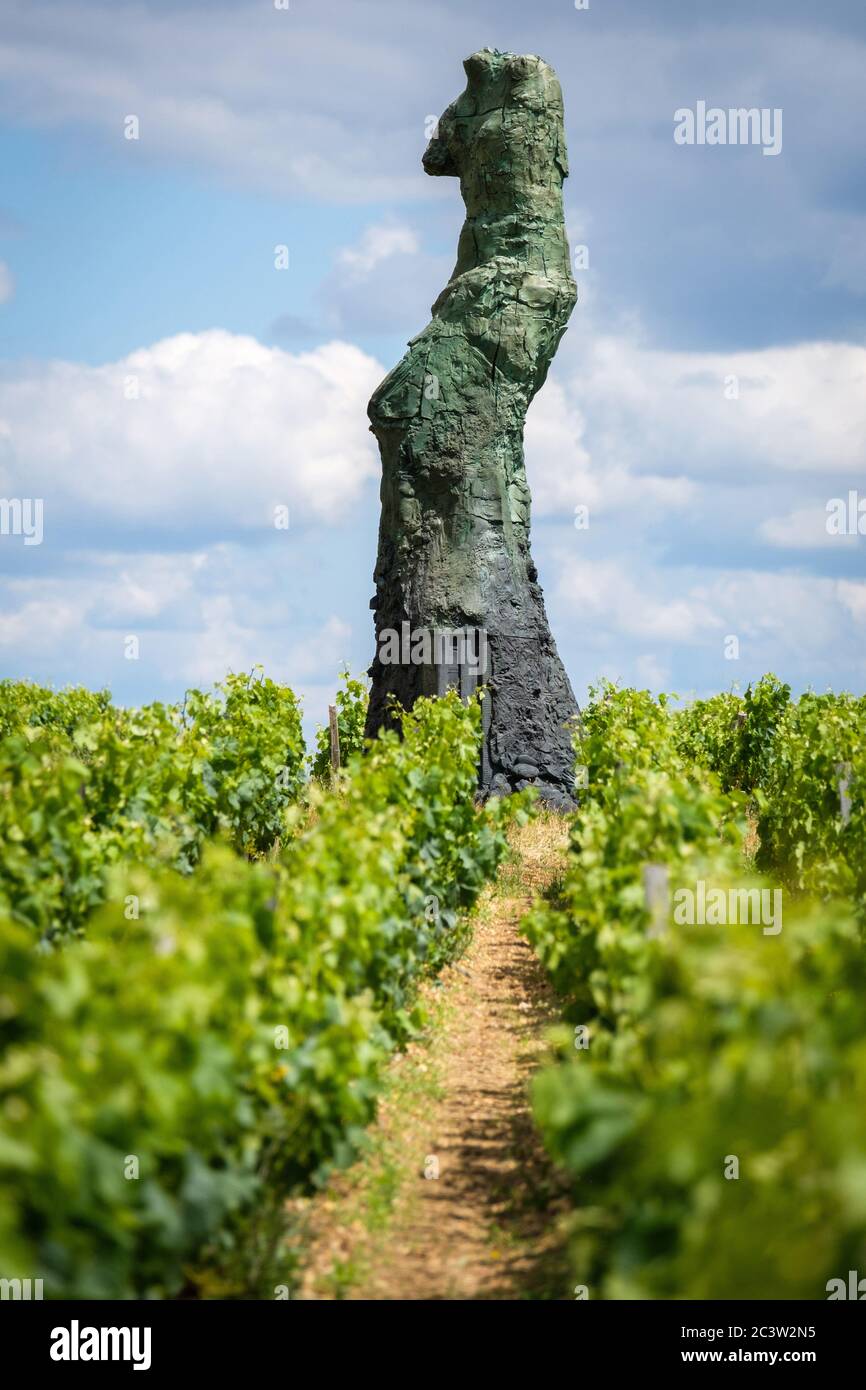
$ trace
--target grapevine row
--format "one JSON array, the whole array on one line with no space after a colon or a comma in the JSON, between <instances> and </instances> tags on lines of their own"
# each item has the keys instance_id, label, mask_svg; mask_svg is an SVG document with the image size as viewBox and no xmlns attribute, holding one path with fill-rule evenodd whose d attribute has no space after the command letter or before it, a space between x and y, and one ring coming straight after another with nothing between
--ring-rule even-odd
<instances>
[{"instance_id":1,"label":"grapevine row","mask_svg":"<svg viewBox=\"0 0 866 1390\"><path fill-rule=\"evenodd\" d=\"M806 696L793 705L785 688L768 678L744 699L725 695L678 713L644 691L601 689L587 712L579 749L589 786L572 828L571 851L563 884L530 916L526 931L563 994L568 1025L559 1035L560 1059L539 1075L534 1091L536 1114L549 1146L574 1179L572 1254L579 1298L822 1298L827 1282L866 1261L866 1106L866 961L858 912L862 911L864 706L848 697ZM753 920L681 925L669 906L660 913L653 887L661 882L669 905L698 890L781 893L780 931ZM849 807L840 799L836 766L850 764Z\"/></svg>"},{"instance_id":2,"label":"grapevine row","mask_svg":"<svg viewBox=\"0 0 866 1390\"><path fill-rule=\"evenodd\" d=\"M8 1276L43 1278L46 1296L95 1297L174 1296L241 1239L250 1216L321 1180L332 1165L349 1162L374 1111L382 1068L392 1051L420 1026L417 986L463 946L463 915L505 852L506 807L501 802L480 811L475 802L481 707L452 697L419 703L397 733L381 736L335 790L311 790L308 810L289 810L284 843L270 859L251 862L225 844L205 842L194 875L117 862L82 935L47 953L34 950L32 927L0 907L0 1266Z\"/></svg>"}]
</instances>

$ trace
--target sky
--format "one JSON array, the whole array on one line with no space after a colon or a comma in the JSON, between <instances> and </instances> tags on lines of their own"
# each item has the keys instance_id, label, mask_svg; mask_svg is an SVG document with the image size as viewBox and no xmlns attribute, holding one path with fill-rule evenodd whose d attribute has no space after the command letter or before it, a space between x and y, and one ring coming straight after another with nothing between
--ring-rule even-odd
<instances>
[{"instance_id":1,"label":"sky","mask_svg":"<svg viewBox=\"0 0 866 1390\"><path fill-rule=\"evenodd\" d=\"M555 636L579 700L601 676L690 696L746 684L771 669L796 688L866 689L866 9L860 0L588 0L438 0L150 0L0 0L0 499L42 502L41 542L8 512L0 539L0 675L110 688L123 704L170 698L257 664L303 696L309 726L324 718L343 665L359 674L373 657L372 596L378 517L379 460L365 413L369 395L423 325L452 270L463 209L456 180L426 178L420 162L432 121L464 88L463 58L482 47L539 54L555 66L564 91L570 172L563 194L580 298L546 383L527 415L526 464L533 497L532 544ZM701 104L776 112L782 147L772 155L760 144L678 143L676 112ZM833 499L846 502L846 535L827 531Z\"/></svg>"}]
</instances>

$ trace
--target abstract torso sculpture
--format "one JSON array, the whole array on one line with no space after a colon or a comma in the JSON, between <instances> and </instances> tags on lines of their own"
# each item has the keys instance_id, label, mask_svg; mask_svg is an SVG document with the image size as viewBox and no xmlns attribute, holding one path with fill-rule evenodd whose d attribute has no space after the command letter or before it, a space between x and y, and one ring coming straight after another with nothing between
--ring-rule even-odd
<instances>
[{"instance_id":1,"label":"abstract torso sculpture","mask_svg":"<svg viewBox=\"0 0 866 1390\"><path fill-rule=\"evenodd\" d=\"M444 113L422 160L428 174L458 176L467 212L452 278L432 308L432 320L372 396L368 414L381 451L383 473L375 606L377 639L367 733L387 723L390 694L408 708L421 693L436 693L436 675L426 666L384 658L383 633L475 629L486 652L485 742L480 773L481 791L498 795L533 782L551 805L569 805L574 784L570 721L577 715L576 702L551 635L529 547L530 501L522 451L526 409L543 382L576 300L563 219L562 182L567 173L561 89L553 71L542 59L483 50L466 60L467 89Z\"/></svg>"}]
</instances>

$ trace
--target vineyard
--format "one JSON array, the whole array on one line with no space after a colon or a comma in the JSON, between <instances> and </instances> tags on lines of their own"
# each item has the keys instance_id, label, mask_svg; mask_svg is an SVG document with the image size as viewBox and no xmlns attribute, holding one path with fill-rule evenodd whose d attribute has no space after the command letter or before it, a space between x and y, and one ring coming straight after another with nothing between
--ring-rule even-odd
<instances>
[{"instance_id":1,"label":"vineyard","mask_svg":"<svg viewBox=\"0 0 866 1390\"><path fill-rule=\"evenodd\" d=\"M482 697L420 700L395 731L363 746L365 687L347 675L336 702L343 769L331 773L327 729L307 758L295 695L256 673L230 676L211 694L189 691L182 705L118 709L107 694L0 682L0 1265L6 1277L41 1277L47 1298L272 1297L300 1281L304 1252L286 1241L286 1214L300 1195L311 1203L363 1154L399 1057L423 1053L437 1029L429 1000L452 989L483 906L510 892L520 931L546 971L558 1025L537 1024L546 1055L532 1078L532 1114L556 1171L548 1223L561 1234L569 1276L536 1296L615 1299L820 1298L828 1281L866 1263L866 801L866 698L792 693L769 675L747 692L683 704L606 684L594 691L574 736L579 808L569 819L537 817L530 792L477 804ZM532 824L555 824L568 834L566 853L516 888L487 886L527 872L518 850ZM512 973L526 969L516 944L493 934L493 951L512 950ZM428 1140L401 1180L416 1187ZM498 975L496 1009L508 1007L508 980Z\"/></svg>"},{"instance_id":2,"label":"vineyard","mask_svg":"<svg viewBox=\"0 0 866 1390\"><path fill-rule=\"evenodd\" d=\"M744 696L721 695L675 713L668 702L634 690L599 689L586 714L579 744L589 789L572 828L568 870L553 896L527 919L528 936L568 1002L560 1062L539 1074L534 1089L536 1115L553 1152L573 1177L577 1209L572 1230L574 1274L586 1296L609 1298L819 1298L829 1281L866 1260L866 957L863 950L866 886L866 699L807 694L792 703L788 688L767 676ZM701 925L668 913L668 903L692 902L698 884L719 896ZM736 905L785 904L774 916L731 914L731 890ZM660 913L654 885L666 886Z\"/></svg>"},{"instance_id":3,"label":"vineyard","mask_svg":"<svg viewBox=\"0 0 866 1390\"><path fill-rule=\"evenodd\" d=\"M422 703L361 760L356 758L338 788L306 790L304 807L295 805L303 756L297 704L291 694L267 681L232 676L214 698L191 693L184 708L118 712L105 697L4 686L0 948L2 1055L0 1122L0 1262L5 1271L39 1270L48 1295L95 1298L176 1295L189 1277L188 1262L214 1240L224 1251L245 1214L348 1161L374 1109L378 1075L389 1054L420 1025L414 1003L417 983L461 948L465 913L505 852L505 820L521 808L494 804L479 814L474 799L481 708L452 698Z\"/></svg>"}]
</instances>

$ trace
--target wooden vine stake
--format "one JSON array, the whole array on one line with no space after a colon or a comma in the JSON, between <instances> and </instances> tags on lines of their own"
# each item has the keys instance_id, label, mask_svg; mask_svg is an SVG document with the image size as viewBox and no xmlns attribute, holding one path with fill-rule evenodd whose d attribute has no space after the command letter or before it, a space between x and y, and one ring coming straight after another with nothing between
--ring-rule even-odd
<instances>
[{"instance_id":1,"label":"wooden vine stake","mask_svg":"<svg viewBox=\"0 0 866 1390\"><path fill-rule=\"evenodd\" d=\"M668 867L664 864L646 863L642 867L645 902L650 918L647 934L650 938L657 938L665 933L668 922L670 905Z\"/></svg>"},{"instance_id":2,"label":"wooden vine stake","mask_svg":"<svg viewBox=\"0 0 866 1390\"><path fill-rule=\"evenodd\" d=\"M330 757L332 773L339 771L341 764L339 734L336 706L329 705Z\"/></svg>"},{"instance_id":3,"label":"wooden vine stake","mask_svg":"<svg viewBox=\"0 0 866 1390\"><path fill-rule=\"evenodd\" d=\"M840 813L843 825L847 825L850 821L851 809L850 783L851 779L851 764L847 762L841 762L836 765L836 771L839 778L838 789L840 804Z\"/></svg>"}]
</instances>

